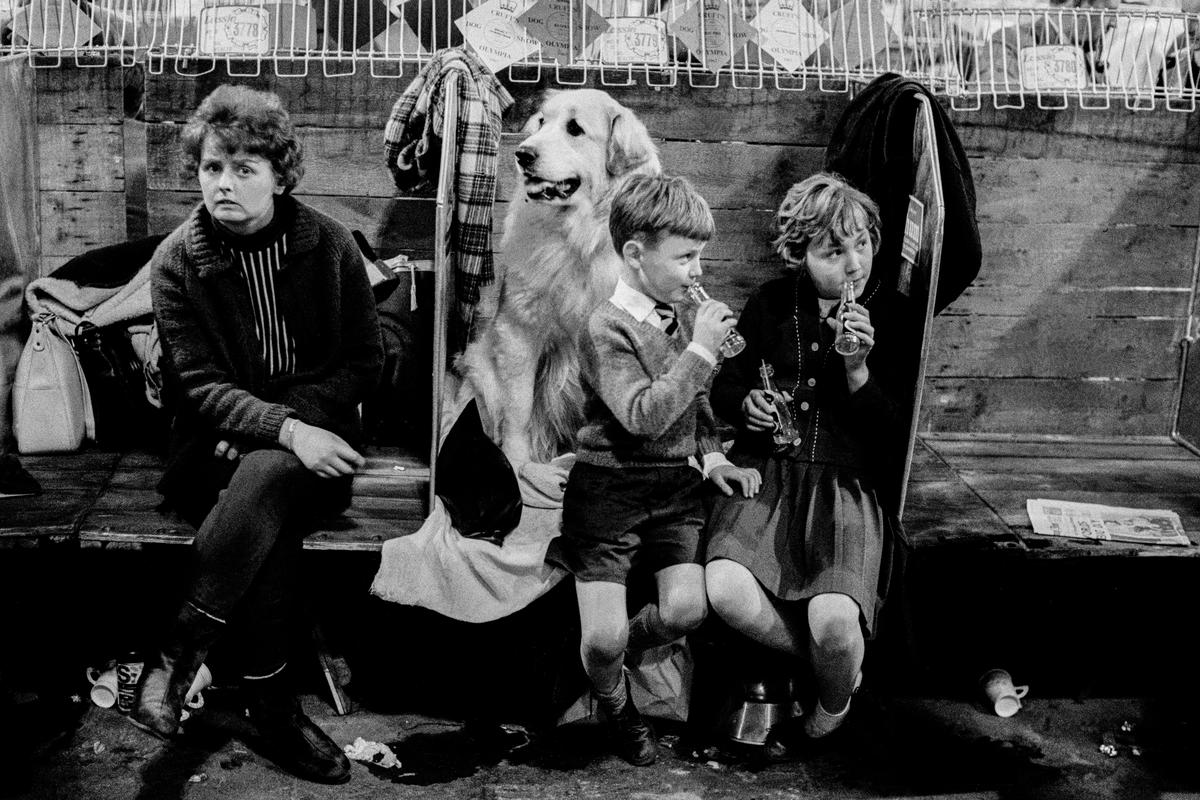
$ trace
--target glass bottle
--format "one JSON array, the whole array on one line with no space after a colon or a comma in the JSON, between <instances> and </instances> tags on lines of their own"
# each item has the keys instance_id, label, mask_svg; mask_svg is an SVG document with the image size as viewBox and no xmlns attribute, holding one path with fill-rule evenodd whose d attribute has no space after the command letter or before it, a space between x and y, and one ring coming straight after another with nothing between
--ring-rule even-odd
<instances>
[{"instance_id":1,"label":"glass bottle","mask_svg":"<svg viewBox=\"0 0 1200 800\"><path fill-rule=\"evenodd\" d=\"M838 324L836 337L833 346L835 351L844 356L854 355L860 347L860 339L845 327L844 318L849 306L855 299L853 282L847 281L842 284L841 303L839 307L837 320Z\"/></svg>"},{"instance_id":2,"label":"glass bottle","mask_svg":"<svg viewBox=\"0 0 1200 800\"><path fill-rule=\"evenodd\" d=\"M775 419L775 424L772 434L773 440L777 448L783 448L800 443L801 439L800 435L794 424L790 408L774 385L772 379L774 368L762 359L759 371L763 389L767 392L772 404L772 413Z\"/></svg>"},{"instance_id":3,"label":"glass bottle","mask_svg":"<svg viewBox=\"0 0 1200 800\"><path fill-rule=\"evenodd\" d=\"M728 358L736 355L744 350L746 342L736 328L731 328L720 345L721 354ZM691 301L698 305L711 298L703 287L698 281L692 283L687 290L687 295Z\"/></svg>"}]
</instances>

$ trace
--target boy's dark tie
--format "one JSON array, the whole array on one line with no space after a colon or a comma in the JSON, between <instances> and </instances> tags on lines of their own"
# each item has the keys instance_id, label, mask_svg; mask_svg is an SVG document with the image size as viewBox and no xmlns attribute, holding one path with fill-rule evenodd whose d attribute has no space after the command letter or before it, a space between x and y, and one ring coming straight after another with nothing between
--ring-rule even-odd
<instances>
[{"instance_id":1,"label":"boy's dark tie","mask_svg":"<svg viewBox=\"0 0 1200 800\"><path fill-rule=\"evenodd\" d=\"M655 303L654 308L661 321L661 329L669 336L673 335L678 326L674 309L671 305L663 303Z\"/></svg>"}]
</instances>

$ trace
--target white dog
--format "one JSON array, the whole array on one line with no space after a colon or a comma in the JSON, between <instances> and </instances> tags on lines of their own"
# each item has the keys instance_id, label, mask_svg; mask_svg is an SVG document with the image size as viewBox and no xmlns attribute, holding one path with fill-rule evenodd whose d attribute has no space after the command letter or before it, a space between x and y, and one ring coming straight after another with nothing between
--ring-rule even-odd
<instances>
[{"instance_id":1,"label":"white dog","mask_svg":"<svg viewBox=\"0 0 1200 800\"><path fill-rule=\"evenodd\" d=\"M492 422L493 436L516 468L530 461L546 462L573 445L573 437L582 421L583 395L579 373L579 349L591 311L613 293L621 262L612 245L607 223L612 194L624 176L636 173L657 173L660 169L657 152L643 124L627 109L601 90L552 91L526 125L527 138L517 147L516 160L520 178L506 218L500 274L481 303L479 332L460 357L459 365Z\"/></svg>"}]
</instances>

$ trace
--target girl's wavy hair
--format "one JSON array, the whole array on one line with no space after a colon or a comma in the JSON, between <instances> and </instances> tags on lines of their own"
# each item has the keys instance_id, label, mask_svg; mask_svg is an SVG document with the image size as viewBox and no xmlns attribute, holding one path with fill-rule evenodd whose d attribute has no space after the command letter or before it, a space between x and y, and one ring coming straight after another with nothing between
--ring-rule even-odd
<instances>
[{"instance_id":1,"label":"girl's wavy hair","mask_svg":"<svg viewBox=\"0 0 1200 800\"><path fill-rule=\"evenodd\" d=\"M793 185L780 205L775 220L778 233L772 244L776 251L790 267L797 268L804 264L805 253L812 242L828 235L843 240L865 229L869 232L873 250L878 251L881 224L878 206L869 196L852 186L842 176L829 172L819 172Z\"/></svg>"},{"instance_id":2,"label":"girl's wavy hair","mask_svg":"<svg viewBox=\"0 0 1200 800\"><path fill-rule=\"evenodd\" d=\"M222 85L207 96L189 119L183 130L183 148L188 168L194 172L198 171L204 141L211 136L218 140L229 154L242 151L263 157L269 161L286 194L298 184L304 173L302 148L288 114L278 96L273 93L240 86Z\"/></svg>"}]
</instances>

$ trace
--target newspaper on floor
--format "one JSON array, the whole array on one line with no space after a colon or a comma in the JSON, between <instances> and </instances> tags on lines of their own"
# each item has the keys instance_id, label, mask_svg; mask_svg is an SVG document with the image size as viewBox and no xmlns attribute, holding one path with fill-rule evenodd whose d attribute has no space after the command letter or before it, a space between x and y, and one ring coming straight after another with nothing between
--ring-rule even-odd
<instances>
[{"instance_id":1,"label":"newspaper on floor","mask_svg":"<svg viewBox=\"0 0 1200 800\"><path fill-rule=\"evenodd\" d=\"M1027 509L1035 534L1040 535L1143 544L1186 546L1190 543L1177 513L1169 510L1129 508L1048 499L1027 499Z\"/></svg>"}]
</instances>

